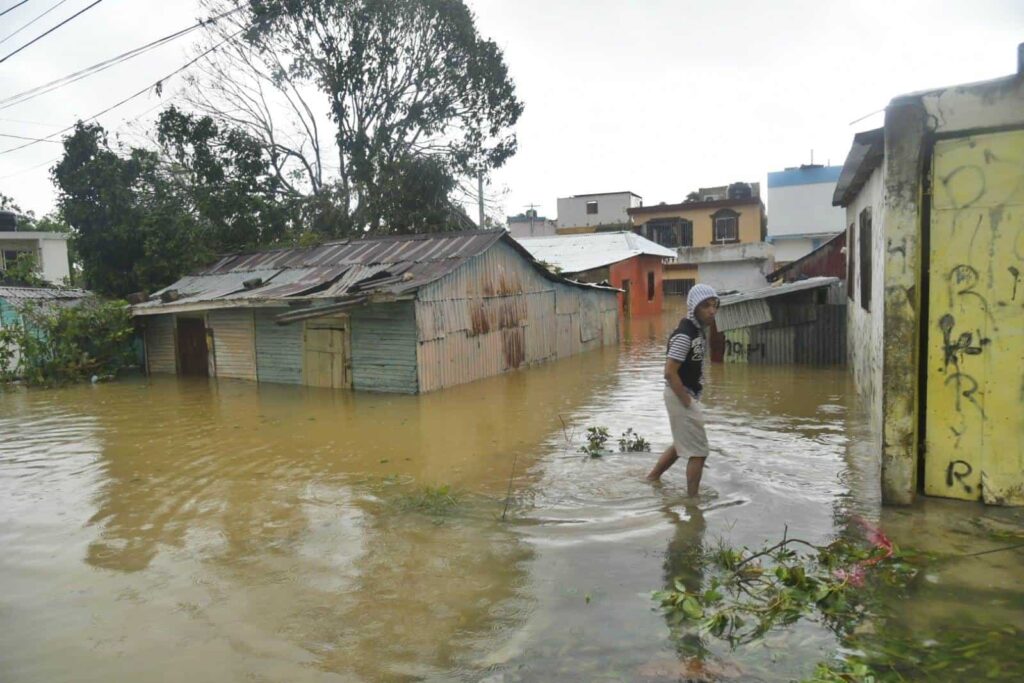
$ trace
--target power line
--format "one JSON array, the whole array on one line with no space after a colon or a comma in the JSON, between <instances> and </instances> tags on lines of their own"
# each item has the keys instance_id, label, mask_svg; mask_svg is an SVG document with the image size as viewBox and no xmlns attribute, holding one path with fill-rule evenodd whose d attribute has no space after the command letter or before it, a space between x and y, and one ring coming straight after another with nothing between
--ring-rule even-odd
<instances>
[{"instance_id":1,"label":"power line","mask_svg":"<svg viewBox=\"0 0 1024 683\"><path fill-rule=\"evenodd\" d=\"M187 69L203 58L231 41L248 28L243 27L220 42L202 53L179 68L160 79L98 113L80 121L84 122L94 120L116 108L121 106L147 92L152 88L157 88L158 95L162 90L163 82ZM76 123L40 139L0 151L0 155L19 150L36 144L40 141L46 141L61 134L73 129Z\"/></svg>"},{"instance_id":2,"label":"power line","mask_svg":"<svg viewBox=\"0 0 1024 683\"><path fill-rule=\"evenodd\" d=\"M57 3L36 17L2 39L0 39L0 44L2 44L39 20L65 3L68 0L60 0Z\"/></svg>"},{"instance_id":3,"label":"power line","mask_svg":"<svg viewBox=\"0 0 1024 683\"><path fill-rule=\"evenodd\" d=\"M0 137L9 138L32 141L37 142L47 142L60 144L60 141L50 139L29 137L11 134L0 133Z\"/></svg>"},{"instance_id":4,"label":"power line","mask_svg":"<svg viewBox=\"0 0 1024 683\"><path fill-rule=\"evenodd\" d=\"M29 0L23 0L19 2L6 10L0 12L0 16L3 16L17 8L27 3Z\"/></svg>"},{"instance_id":5,"label":"power line","mask_svg":"<svg viewBox=\"0 0 1024 683\"><path fill-rule=\"evenodd\" d=\"M30 46L71 21L90 9L104 1L102 0L96 0L89 5L45 32L29 42L0 59L0 65L11 57Z\"/></svg>"},{"instance_id":6,"label":"power line","mask_svg":"<svg viewBox=\"0 0 1024 683\"><path fill-rule=\"evenodd\" d=\"M215 22L242 9L236 8L210 19L200 21L195 24L131 50L50 82L0 100L0 109L5 109L35 98L110 68L181 37L210 23Z\"/></svg>"}]
</instances>

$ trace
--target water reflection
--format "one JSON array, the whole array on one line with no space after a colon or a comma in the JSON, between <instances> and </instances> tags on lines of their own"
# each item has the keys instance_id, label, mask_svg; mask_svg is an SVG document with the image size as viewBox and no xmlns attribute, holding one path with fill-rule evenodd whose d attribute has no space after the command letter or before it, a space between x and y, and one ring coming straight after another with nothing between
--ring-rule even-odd
<instances>
[{"instance_id":1,"label":"water reflection","mask_svg":"<svg viewBox=\"0 0 1024 683\"><path fill-rule=\"evenodd\" d=\"M630 322L625 345L416 398L198 379L135 380L63 390L0 393L0 679L4 681L73 680L164 680L168 674L195 681L254 680L324 681L351 680L676 680L694 675L693 662L739 680L798 680L834 650L832 637L810 625L785 632L786 641L730 651L721 642L688 634L676 639L649 595L678 576L697 587L704 577L695 556L700 544L761 545L784 531L820 543L842 532L852 511L877 520L903 545L925 538L935 549L968 552L984 536L968 518L995 519L985 510L960 518L962 507L879 512L877 469L844 371L806 368L713 366L706 410L712 451L700 508L687 507L682 470L670 469L660 489L643 481L657 454L671 439L661 397L665 334L677 320L672 315ZM941 571L911 612L923 619L967 612L1003 624L1020 624L1019 551L982 557ZM593 459L577 453L587 426L609 427L613 441L629 427L651 442L653 454L615 453ZM417 491L444 485L458 493L459 504L441 515L402 504ZM509 519L500 520L510 482Z\"/></svg>"},{"instance_id":2,"label":"water reflection","mask_svg":"<svg viewBox=\"0 0 1024 683\"><path fill-rule=\"evenodd\" d=\"M676 590L678 584L690 591L702 591L704 576L702 558L706 525L703 512L698 504L694 503L686 506L682 514L670 506L664 510L676 530L666 552L664 566L664 582L665 590ZM670 615L666 615L676 649L681 659L703 661L710 653L697 627L693 625L677 624L671 620Z\"/></svg>"}]
</instances>

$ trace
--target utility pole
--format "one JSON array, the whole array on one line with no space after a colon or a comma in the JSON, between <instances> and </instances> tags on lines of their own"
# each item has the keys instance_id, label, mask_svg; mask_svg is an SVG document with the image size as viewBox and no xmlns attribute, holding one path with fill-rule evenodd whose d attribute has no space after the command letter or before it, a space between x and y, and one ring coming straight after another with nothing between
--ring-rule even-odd
<instances>
[{"instance_id":1,"label":"utility pole","mask_svg":"<svg viewBox=\"0 0 1024 683\"><path fill-rule=\"evenodd\" d=\"M484 229L484 205L483 182L483 171L479 169L478 174L478 226L480 229Z\"/></svg>"},{"instance_id":2,"label":"utility pole","mask_svg":"<svg viewBox=\"0 0 1024 683\"><path fill-rule=\"evenodd\" d=\"M536 216L536 211L535 209L539 205L531 204L529 205L525 205L527 209L526 213L530 220L530 229L529 234L532 238L534 235L534 223Z\"/></svg>"}]
</instances>

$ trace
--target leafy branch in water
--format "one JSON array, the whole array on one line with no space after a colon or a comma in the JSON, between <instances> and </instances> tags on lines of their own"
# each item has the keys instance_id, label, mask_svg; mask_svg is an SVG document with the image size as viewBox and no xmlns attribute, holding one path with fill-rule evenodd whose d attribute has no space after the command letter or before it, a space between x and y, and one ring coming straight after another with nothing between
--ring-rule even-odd
<instances>
[{"instance_id":1,"label":"leafy branch in water","mask_svg":"<svg viewBox=\"0 0 1024 683\"><path fill-rule=\"evenodd\" d=\"M587 444L579 449L579 451L592 457L601 457L605 452L605 445L610 437L607 427L589 427L587 430Z\"/></svg>"},{"instance_id":2,"label":"leafy branch in water","mask_svg":"<svg viewBox=\"0 0 1024 683\"><path fill-rule=\"evenodd\" d=\"M818 546L799 539L785 538L780 542L757 551L719 547L704 558L711 572L706 586L687 586L678 579L672 589L654 594L674 626L688 622L734 646L757 640L773 629L805 619L821 623L840 636L847 634L871 612L864 588L868 583L904 587L918 572L900 556L881 533L870 546L842 539L825 546Z\"/></svg>"},{"instance_id":3,"label":"leafy branch in water","mask_svg":"<svg viewBox=\"0 0 1024 683\"><path fill-rule=\"evenodd\" d=\"M618 441L620 452L650 452L651 448L649 442L638 434L634 433L633 428L628 428L621 436Z\"/></svg>"}]
</instances>

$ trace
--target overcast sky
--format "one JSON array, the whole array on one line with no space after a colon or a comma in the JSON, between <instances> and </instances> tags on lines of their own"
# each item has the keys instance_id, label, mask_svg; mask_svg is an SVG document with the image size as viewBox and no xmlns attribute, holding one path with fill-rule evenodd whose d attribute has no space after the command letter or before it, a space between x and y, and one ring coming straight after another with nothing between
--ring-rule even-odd
<instances>
[{"instance_id":1,"label":"overcast sky","mask_svg":"<svg viewBox=\"0 0 1024 683\"><path fill-rule=\"evenodd\" d=\"M1007 75L1015 70L1017 43L1024 41L1024 0L875 1L779 0L768 2L657 0L470 0L481 33L499 43L526 109L517 127L520 152L492 177L492 189L501 196L501 213L518 214L530 203L553 219L558 196L629 189L643 197L645 204L680 201L694 188L741 180L764 182L767 172L810 162L842 164L854 133L881 125L881 110L892 97L902 93ZM202 15L195 0L107 0L0 65L0 99L58 78L189 25ZM0 135L43 137L96 113L173 71L187 61L192 41L187 38L58 91L0 110ZM48 171L62 150L58 144L40 143L15 152L1 153L25 141L0 136L0 191L40 215L54 208L55 194ZM69 0L15 37L3 39L61 0L31 0L0 18L0 58L93 1ZM125 134L149 121L182 81L168 81L163 101L151 92L100 118L104 127ZM20 0L0 0L1 12Z\"/></svg>"}]
</instances>

